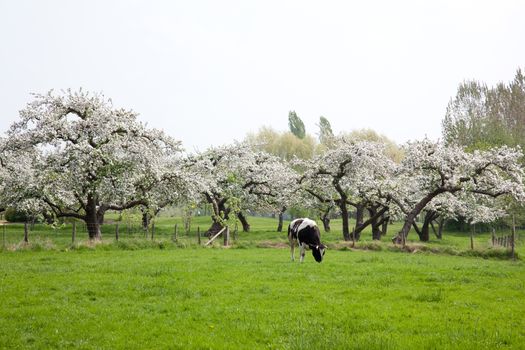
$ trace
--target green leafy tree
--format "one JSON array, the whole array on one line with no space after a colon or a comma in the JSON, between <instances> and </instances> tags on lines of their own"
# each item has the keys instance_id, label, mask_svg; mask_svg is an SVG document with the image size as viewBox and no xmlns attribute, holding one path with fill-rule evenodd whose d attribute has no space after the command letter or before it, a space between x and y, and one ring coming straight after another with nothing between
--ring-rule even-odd
<instances>
[{"instance_id":1,"label":"green leafy tree","mask_svg":"<svg viewBox=\"0 0 525 350\"><path fill-rule=\"evenodd\" d=\"M333 144L334 136L331 125L327 118L320 116L320 120L318 125L319 129L319 142L324 145L329 147Z\"/></svg>"},{"instance_id":2,"label":"green leafy tree","mask_svg":"<svg viewBox=\"0 0 525 350\"><path fill-rule=\"evenodd\" d=\"M300 118L296 113L295 111L290 111L288 117L288 121L290 132L300 139L304 139L306 134L305 131L305 127L303 122Z\"/></svg>"},{"instance_id":3,"label":"green leafy tree","mask_svg":"<svg viewBox=\"0 0 525 350\"><path fill-rule=\"evenodd\" d=\"M475 81L465 81L459 85L456 95L448 104L446 114L442 124L442 132L445 143L449 145L457 145L471 152L475 150L487 150L494 147L507 146L513 147L518 146L525 150L525 77L521 69L518 69L513 80L507 83L499 83L495 86L489 87L486 83ZM515 211L518 215L519 224L525 222L525 210L514 203ZM525 162L522 157L521 164Z\"/></svg>"},{"instance_id":4,"label":"green leafy tree","mask_svg":"<svg viewBox=\"0 0 525 350\"><path fill-rule=\"evenodd\" d=\"M22 211L20 211L15 208L7 208L5 211L5 220L9 222L24 222L28 221L28 217L26 213Z\"/></svg>"},{"instance_id":5,"label":"green leafy tree","mask_svg":"<svg viewBox=\"0 0 525 350\"><path fill-rule=\"evenodd\" d=\"M525 147L525 77L519 68L513 81L507 84L500 83L493 87L489 87L484 83L476 81L466 81L460 84L455 97L449 102L445 117L442 123L444 141L448 144L453 144L461 146L470 151L477 149L488 149L492 147L505 145Z\"/></svg>"},{"instance_id":6,"label":"green leafy tree","mask_svg":"<svg viewBox=\"0 0 525 350\"><path fill-rule=\"evenodd\" d=\"M307 133L304 138L300 139L290 132L279 132L269 127L262 127L256 134L247 134L246 141L254 150L263 151L274 155L284 160L290 160L296 157L302 159L311 159L318 151L319 145L314 137L313 137Z\"/></svg>"}]
</instances>

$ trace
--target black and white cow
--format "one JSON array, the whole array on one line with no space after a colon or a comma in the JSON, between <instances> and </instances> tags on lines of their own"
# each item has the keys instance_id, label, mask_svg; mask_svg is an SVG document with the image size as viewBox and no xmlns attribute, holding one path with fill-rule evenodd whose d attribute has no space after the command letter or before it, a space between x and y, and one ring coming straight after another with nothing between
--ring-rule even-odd
<instances>
[{"instance_id":1,"label":"black and white cow","mask_svg":"<svg viewBox=\"0 0 525 350\"><path fill-rule=\"evenodd\" d=\"M294 250L296 242L300 248L300 261L303 262L306 248L309 247L312 251L312 253L316 261L320 263L323 259L326 247L320 241L320 232L318 227L314 221L307 218L300 218L292 221L288 227L288 234L291 250L291 260L294 261Z\"/></svg>"}]
</instances>

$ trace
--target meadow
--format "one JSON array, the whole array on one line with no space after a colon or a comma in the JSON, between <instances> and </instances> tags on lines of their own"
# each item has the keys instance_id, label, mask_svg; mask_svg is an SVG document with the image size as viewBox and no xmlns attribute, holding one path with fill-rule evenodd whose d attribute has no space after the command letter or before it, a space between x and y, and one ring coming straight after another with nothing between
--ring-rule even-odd
<instances>
[{"instance_id":1,"label":"meadow","mask_svg":"<svg viewBox=\"0 0 525 350\"><path fill-rule=\"evenodd\" d=\"M322 264L316 263L308 252L304 263L291 262L285 233L275 233L276 219L251 218L252 232L240 232L230 248L223 248L220 241L208 248L197 246L195 232L186 235L180 232L177 242L173 242L174 223L182 224L179 218L160 217L156 224L157 231L153 241L142 234L122 231L119 242L115 242L112 225L104 226L104 242L95 246L85 243L86 235L79 230L76 244L71 244L71 227L49 228L38 224L30 234L30 245L20 244L22 227L16 225L8 227L5 246L0 254L0 348L13 349L24 348L136 349L155 348L186 349L408 349L464 349L523 348L525 343L525 267L522 260L513 261L500 249L491 249L489 233L477 234L475 239L476 253L470 253L468 235L446 231L444 238L422 245L414 241L409 242L410 252L395 249L385 236L382 243L371 242L367 231L355 249L342 242L339 221L333 222L333 231L322 236L330 247ZM193 230L199 225L202 231L209 222L209 218L199 217L194 219ZM523 257L521 237L516 251Z\"/></svg>"}]
</instances>

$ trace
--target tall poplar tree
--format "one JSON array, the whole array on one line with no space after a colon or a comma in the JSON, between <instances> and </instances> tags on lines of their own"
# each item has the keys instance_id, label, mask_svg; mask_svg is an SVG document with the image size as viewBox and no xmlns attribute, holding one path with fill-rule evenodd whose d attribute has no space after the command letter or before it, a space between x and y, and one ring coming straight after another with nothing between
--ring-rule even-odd
<instances>
[{"instance_id":1,"label":"tall poplar tree","mask_svg":"<svg viewBox=\"0 0 525 350\"><path fill-rule=\"evenodd\" d=\"M306 134L305 131L305 127L303 122L300 118L296 113L295 111L290 111L288 117L288 122L290 131L297 137L300 139L304 138Z\"/></svg>"}]
</instances>

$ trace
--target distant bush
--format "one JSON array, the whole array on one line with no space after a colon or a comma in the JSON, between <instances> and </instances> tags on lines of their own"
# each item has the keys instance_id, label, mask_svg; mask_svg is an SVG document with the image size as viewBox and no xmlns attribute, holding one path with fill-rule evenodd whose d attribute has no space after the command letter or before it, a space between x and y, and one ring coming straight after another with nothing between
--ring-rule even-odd
<instances>
[{"instance_id":1,"label":"distant bush","mask_svg":"<svg viewBox=\"0 0 525 350\"><path fill-rule=\"evenodd\" d=\"M454 219L446 220L445 225L445 231L450 231L463 232L467 233L470 232L471 228L470 224L466 222L463 218L459 218L456 220ZM499 219L492 223L476 223L475 228L476 232L491 232L494 227L497 230L505 229L509 228L509 226L504 219Z\"/></svg>"},{"instance_id":2,"label":"distant bush","mask_svg":"<svg viewBox=\"0 0 525 350\"><path fill-rule=\"evenodd\" d=\"M28 219L27 214L23 212L19 211L14 208L7 208L4 214L4 217L6 221L11 222L26 222Z\"/></svg>"}]
</instances>

